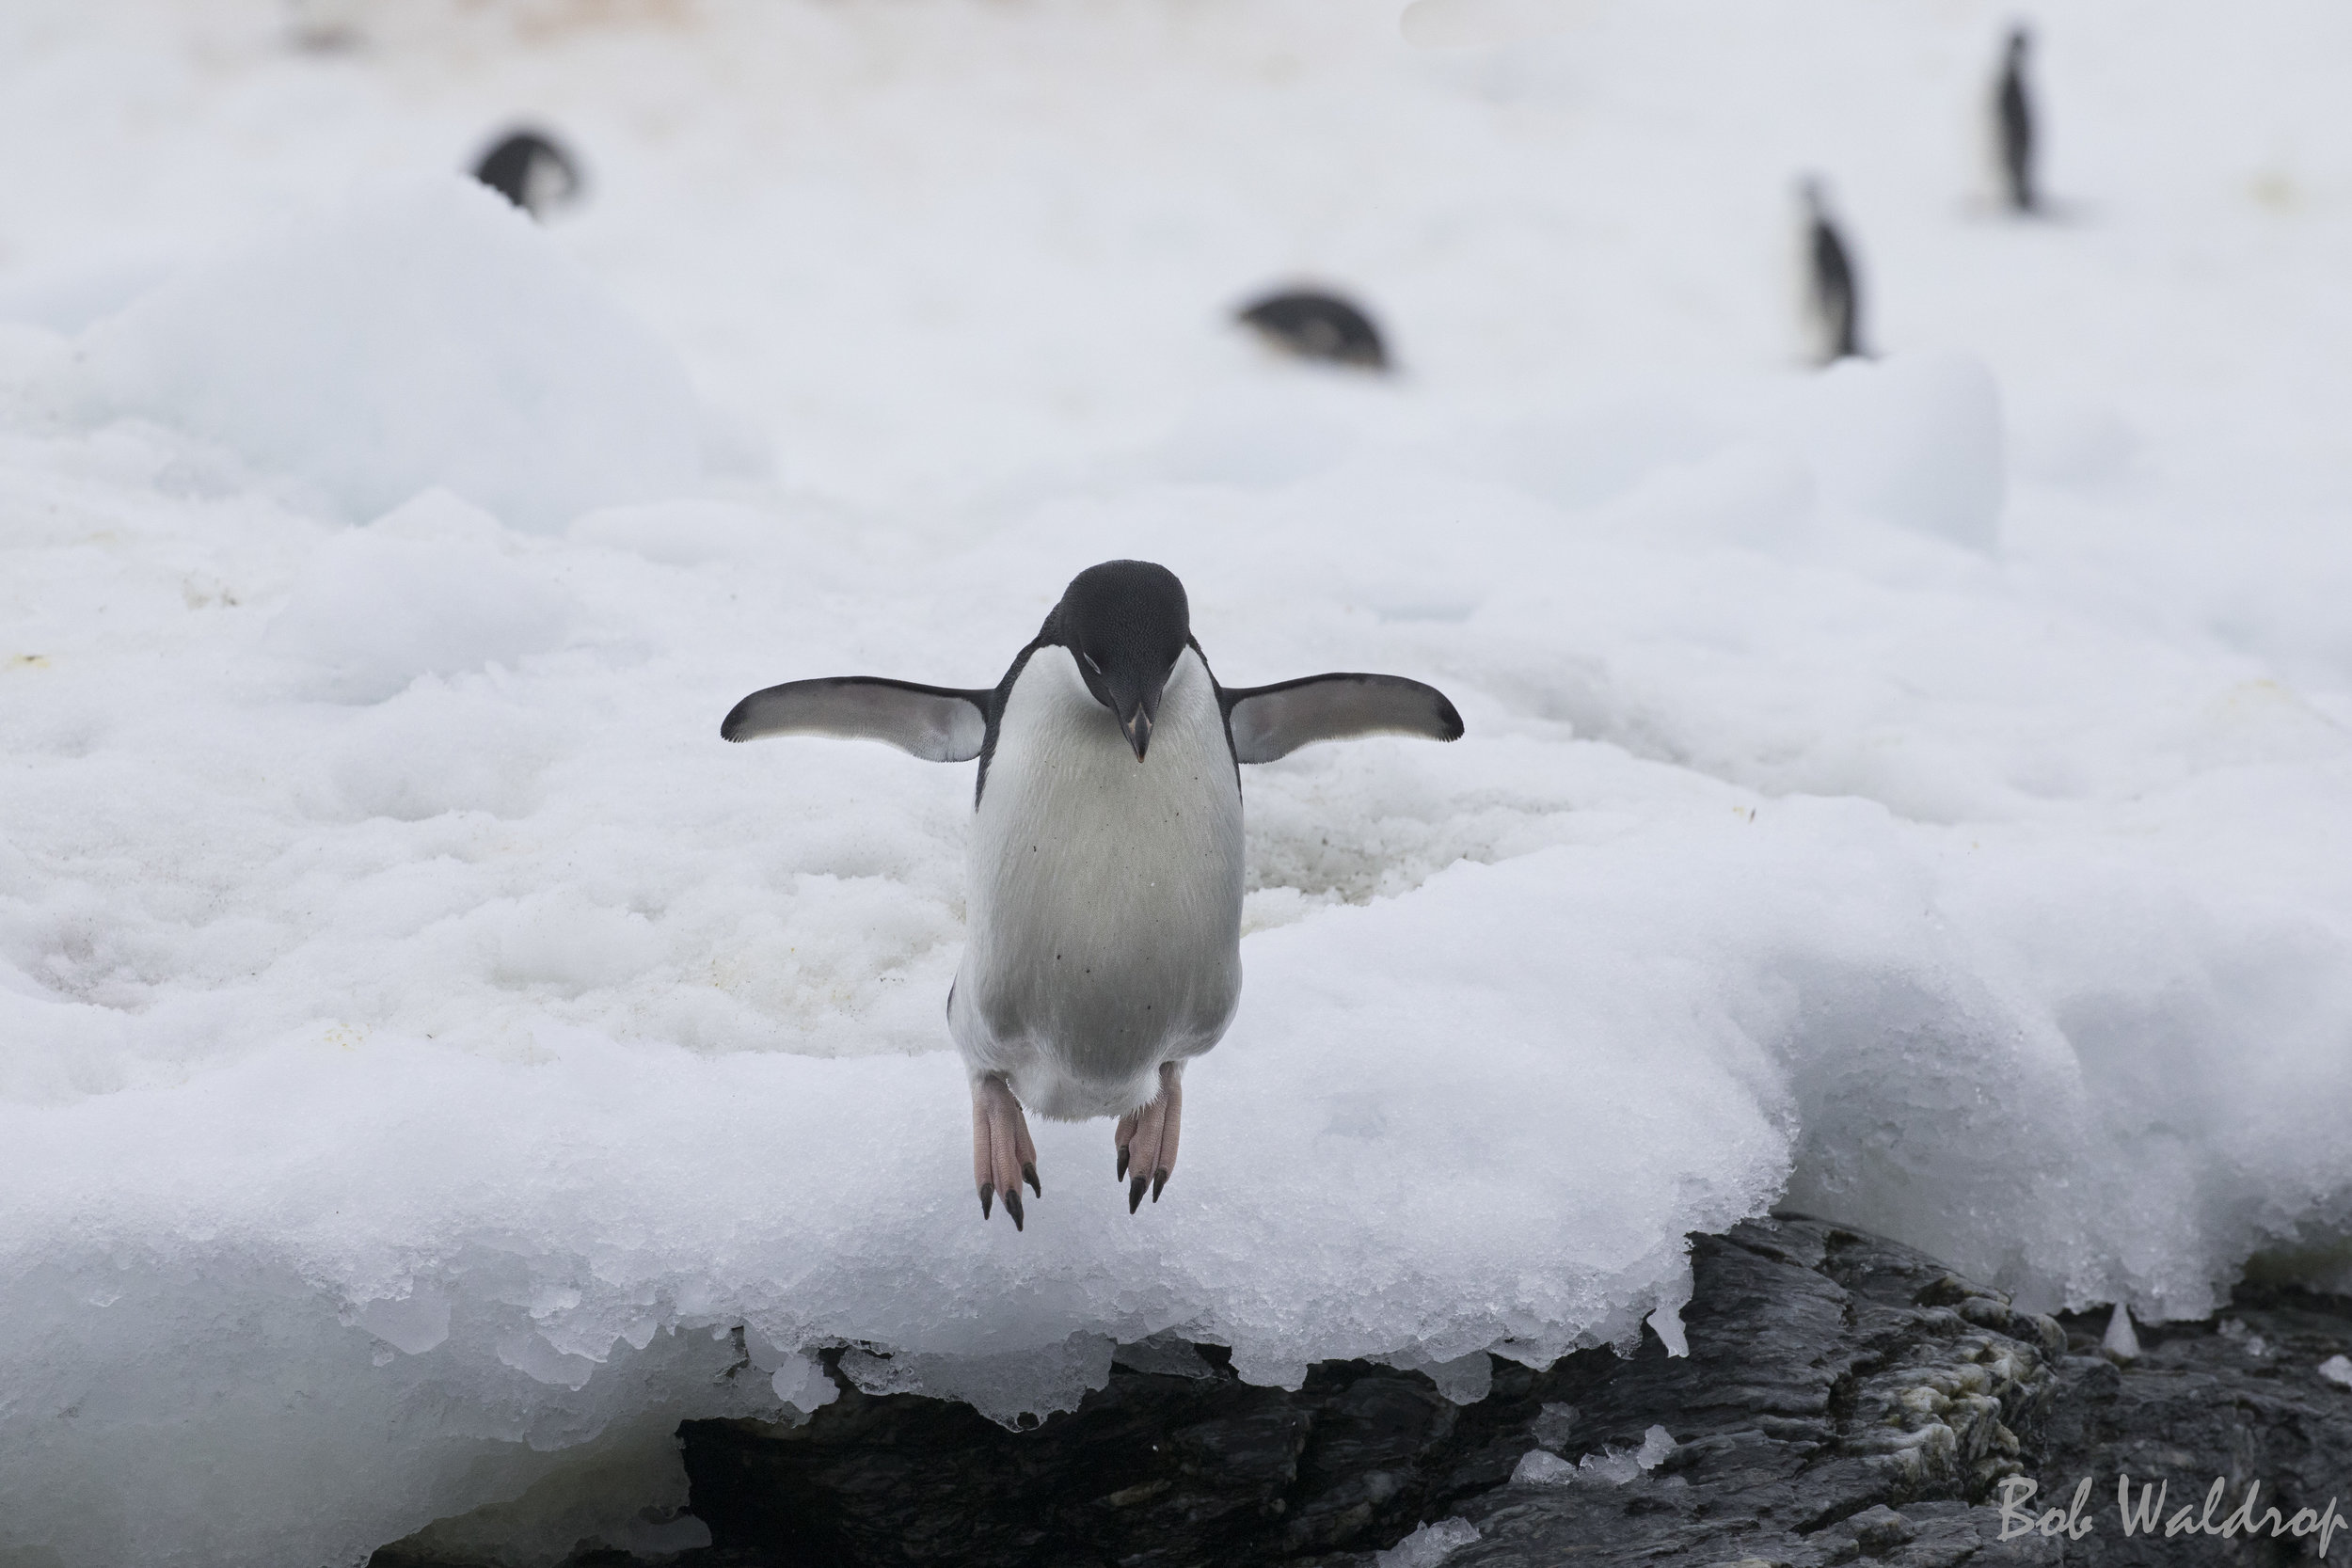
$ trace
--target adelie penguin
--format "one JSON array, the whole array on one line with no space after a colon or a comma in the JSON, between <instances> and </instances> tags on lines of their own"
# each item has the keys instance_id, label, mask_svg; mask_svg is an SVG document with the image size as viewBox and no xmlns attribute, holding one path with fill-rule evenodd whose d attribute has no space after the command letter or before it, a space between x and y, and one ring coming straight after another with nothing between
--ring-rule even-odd
<instances>
[{"instance_id":1,"label":"adelie penguin","mask_svg":"<svg viewBox=\"0 0 2352 1568\"><path fill-rule=\"evenodd\" d=\"M1454 740L1464 730L1454 705L1436 689L1400 676L1335 673L1246 689L1221 687L1190 629L1187 594L1173 573L1153 563L1116 560L1082 571L993 689L960 690L867 675L797 681L752 693L727 714L720 733L730 742L783 734L880 739L928 761L979 761L968 859L968 943L947 998L947 1025L968 1069L973 1101L974 1177L984 1219L998 1196L1018 1228L1024 1225L1021 1185L1042 1196L1026 1112L1063 1121L1116 1117L1116 1167L1134 1212L1147 1191L1156 1201L1177 1161L1184 1063L1215 1047L1234 1017L1242 983L1239 944L1244 885L1241 765L1270 762L1312 742L1387 733Z\"/></svg>"},{"instance_id":2,"label":"adelie penguin","mask_svg":"<svg viewBox=\"0 0 2352 1568\"><path fill-rule=\"evenodd\" d=\"M1235 320L1256 331L1269 345L1300 357L1378 372L1389 369L1389 358L1382 337L1369 316L1359 307L1335 294L1316 290L1291 290L1266 295L1237 311Z\"/></svg>"},{"instance_id":3,"label":"adelie penguin","mask_svg":"<svg viewBox=\"0 0 2352 1568\"><path fill-rule=\"evenodd\" d=\"M556 142L536 131L522 129L507 134L485 151L473 168L473 177L535 217L544 217L551 208L578 197L583 185L577 165Z\"/></svg>"},{"instance_id":4,"label":"adelie penguin","mask_svg":"<svg viewBox=\"0 0 2352 1568\"><path fill-rule=\"evenodd\" d=\"M2001 178L2008 204L2014 213L2032 214L2041 211L2035 178L2035 136L2034 117L2025 75L2030 35L2021 26L2012 29L2007 40L2004 63L1994 96L1994 125Z\"/></svg>"},{"instance_id":5,"label":"adelie penguin","mask_svg":"<svg viewBox=\"0 0 2352 1568\"><path fill-rule=\"evenodd\" d=\"M1819 180L1807 179L1800 186L1804 209L1804 236L1807 314L1816 359L1824 364L1865 355L1861 335L1861 303L1858 277L1850 251L1835 221Z\"/></svg>"}]
</instances>

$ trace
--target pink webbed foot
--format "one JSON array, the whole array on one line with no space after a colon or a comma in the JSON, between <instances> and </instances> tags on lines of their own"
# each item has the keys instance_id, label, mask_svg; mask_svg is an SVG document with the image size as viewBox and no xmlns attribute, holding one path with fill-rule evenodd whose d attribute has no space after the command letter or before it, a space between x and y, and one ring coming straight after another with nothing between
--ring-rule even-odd
<instances>
[{"instance_id":1,"label":"pink webbed foot","mask_svg":"<svg viewBox=\"0 0 2352 1568\"><path fill-rule=\"evenodd\" d=\"M1130 1213L1137 1211L1147 1189L1155 1203L1171 1173L1177 1155L1182 1115L1181 1063L1171 1062L1160 1066L1160 1093L1151 1102L1120 1117L1115 1132L1118 1158L1117 1176L1130 1180Z\"/></svg>"},{"instance_id":2,"label":"pink webbed foot","mask_svg":"<svg viewBox=\"0 0 2352 1568\"><path fill-rule=\"evenodd\" d=\"M976 1079L973 1085L974 1123L974 1172L984 1220L991 1216L993 1199L999 1195L1018 1231L1024 1227L1025 1215L1020 1189L1025 1180L1037 1196L1042 1196L1036 1167L1036 1151L1022 1108L1002 1076L991 1073Z\"/></svg>"}]
</instances>

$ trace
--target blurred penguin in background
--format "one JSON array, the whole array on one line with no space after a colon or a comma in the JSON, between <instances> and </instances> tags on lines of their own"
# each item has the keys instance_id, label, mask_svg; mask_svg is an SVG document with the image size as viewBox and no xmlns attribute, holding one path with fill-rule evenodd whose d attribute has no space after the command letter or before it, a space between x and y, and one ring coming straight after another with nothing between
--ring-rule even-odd
<instances>
[{"instance_id":1,"label":"blurred penguin in background","mask_svg":"<svg viewBox=\"0 0 2352 1568\"><path fill-rule=\"evenodd\" d=\"M288 0L285 8L289 20L291 40L300 49L322 52L357 48L364 42L360 0Z\"/></svg>"},{"instance_id":2,"label":"blurred penguin in background","mask_svg":"<svg viewBox=\"0 0 2352 1568\"><path fill-rule=\"evenodd\" d=\"M1390 368L1382 337L1367 314L1353 303L1331 293L1314 290L1291 290L1265 295L1237 312L1236 320L1255 330L1270 346L1303 358L1379 372Z\"/></svg>"},{"instance_id":3,"label":"blurred penguin in background","mask_svg":"<svg viewBox=\"0 0 2352 1568\"><path fill-rule=\"evenodd\" d=\"M1806 315L1815 359L1823 364L1866 355L1861 342L1859 285L1851 256L1828 207L1824 191L1819 179L1806 178L1800 186L1805 212L1803 240L1806 278Z\"/></svg>"},{"instance_id":4,"label":"blurred penguin in background","mask_svg":"<svg viewBox=\"0 0 2352 1568\"><path fill-rule=\"evenodd\" d=\"M2013 212L2032 214L2040 211L2034 178L2034 117L2024 76L2030 38L2026 27L2016 26L2010 33L1994 103L1995 138L2007 202Z\"/></svg>"},{"instance_id":5,"label":"blurred penguin in background","mask_svg":"<svg viewBox=\"0 0 2352 1568\"><path fill-rule=\"evenodd\" d=\"M503 136L484 154L473 170L475 178L535 217L543 218L550 209L577 198L582 186L577 166L556 142L535 131L520 128Z\"/></svg>"}]
</instances>

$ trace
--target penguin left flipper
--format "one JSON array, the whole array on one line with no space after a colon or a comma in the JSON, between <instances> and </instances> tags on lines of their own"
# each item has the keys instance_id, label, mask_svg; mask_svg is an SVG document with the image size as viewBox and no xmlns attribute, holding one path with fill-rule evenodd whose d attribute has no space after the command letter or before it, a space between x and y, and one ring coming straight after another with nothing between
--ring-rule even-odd
<instances>
[{"instance_id":1,"label":"penguin left flipper","mask_svg":"<svg viewBox=\"0 0 2352 1568\"><path fill-rule=\"evenodd\" d=\"M1441 692L1422 683L1399 676L1359 673L1327 673L1251 689L1226 689L1223 693L1235 759L1240 763L1269 763L1312 742L1380 734L1404 734L1451 741L1464 734L1464 725L1453 704Z\"/></svg>"},{"instance_id":2,"label":"penguin left flipper","mask_svg":"<svg viewBox=\"0 0 2352 1568\"><path fill-rule=\"evenodd\" d=\"M936 688L880 677L831 677L786 683L755 692L739 702L723 721L720 735L731 743L782 733L880 739L922 759L944 762L968 761L979 755L986 737L989 691Z\"/></svg>"}]
</instances>

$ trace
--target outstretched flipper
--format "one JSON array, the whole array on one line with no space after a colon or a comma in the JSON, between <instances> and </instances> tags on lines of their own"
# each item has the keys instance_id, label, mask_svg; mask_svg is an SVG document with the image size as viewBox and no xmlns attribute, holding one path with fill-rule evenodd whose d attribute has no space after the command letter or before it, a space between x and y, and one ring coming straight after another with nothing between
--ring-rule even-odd
<instances>
[{"instance_id":1,"label":"outstretched flipper","mask_svg":"<svg viewBox=\"0 0 2352 1568\"><path fill-rule=\"evenodd\" d=\"M722 738L738 742L766 736L794 734L879 739L927 761L961 762L979 756L986 736L989 691L937 688L879 677L834 677L790 682L755 692L737 704L722 723Z\"/></svg>"},{"instance_id":2,"label":"outstretched flipper","mask_svg":"<svg viewBox=\"0 0 2352 1568\"><path fill-rule=\"evenodd\" d=\"M974 1169L984 1221L991 1215L993 1198L1001 1193L1005 1209L1018 1229L1024 1228L1024 1211L1020 1189L1025 1180L1039 1197L1042 1193L1036 1168L1036 1152L1023 1110L1002 1076L992 1073L974 1079Z\"/></svg>"},{"instance_id":3,"label":"outstretched flipper","mask_svg":"<svg viewBox=\"0 0 2352 1568\"><path fill-rule=\"evenodd\" d=\"M1160 1092L1152 1101L1121 1117L1115 1130L1119 1177L1130 1180L1130 1212L1137 1211L1147 1188L1155 1204L1172 1171L1178 1149L1182 1113L1181 1063L1168 1062L1159 1067Z\"/></svg>"},{"instance_id":4,"label":"outstretched flipper","mask_svg":"<svg viewBox=\"0 0 2352 1568\"><path fill-rule=\"evenodd\" d=\"M1362 673L1328 673L1251 689L1226 689L1223 694L1236 761L1243 763L1268 763L1311 742L1379 734L1404 734L1451 741L1462 736L1465 726L1452 703L1433 687L1403 677Z\"/></svg>"}]
</instances>

